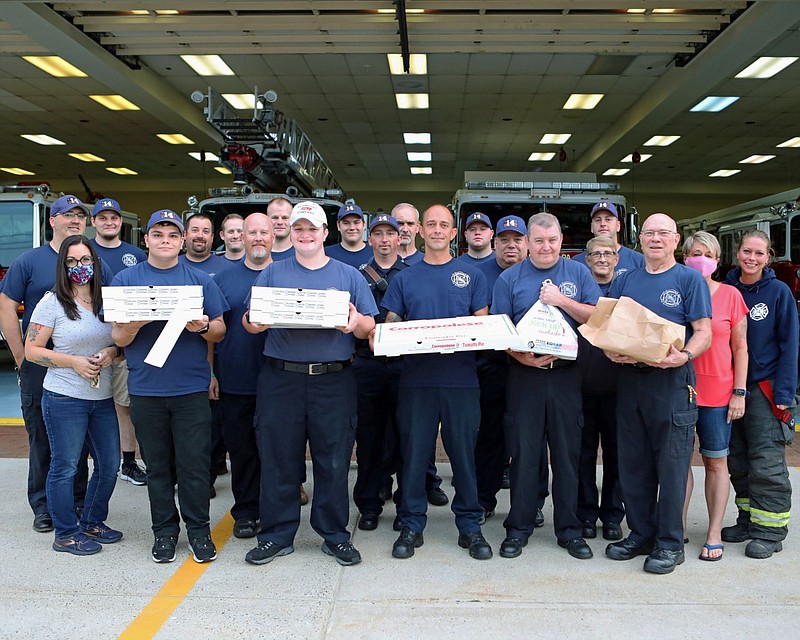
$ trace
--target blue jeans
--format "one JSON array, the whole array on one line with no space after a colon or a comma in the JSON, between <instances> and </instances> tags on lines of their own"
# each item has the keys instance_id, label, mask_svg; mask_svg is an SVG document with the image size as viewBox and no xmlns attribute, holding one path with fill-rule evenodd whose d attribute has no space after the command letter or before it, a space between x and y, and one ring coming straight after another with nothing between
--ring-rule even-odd
<instances>
[{"instance_id":1,"label":"blue jeans","mask_svg":"<svg viewBox=\"0 0 800 640\"><path fill-rule=\"evenodd\" d=\"M109 502L116 483L120 447L118 423L112 398L96 401L79 399L44 390L42 401L42 409L51 451L51 460L46 486L48 506L54 523L56 537L64 537L76 534L80 529L74 509L75 505L73 491L74 480L84 445L88 447L94 463L93 472L88 484L80 526L86 528L102 523L107 518Z\"/></svg>"},{"instance_id":2,"label":"blue jeans","mask_svg":"<svg viewBox=\"0 0 800 640\"><path fill-rule=\"evenodd\" d=\"M699 406L698 420L696 426L696 432L698 437L700 454L708 458L720 458L728 456L731 436L731 422L727 422L728 405L720 407L713 407Z\"/></svg>"}]
</instances>

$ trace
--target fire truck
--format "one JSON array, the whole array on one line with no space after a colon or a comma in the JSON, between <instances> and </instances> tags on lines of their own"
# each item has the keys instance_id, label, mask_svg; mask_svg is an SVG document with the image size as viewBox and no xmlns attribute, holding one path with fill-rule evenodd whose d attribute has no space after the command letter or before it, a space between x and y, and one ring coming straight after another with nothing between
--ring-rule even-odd
<instances>
[{"instance_id":1,"label":"fire truck","mask_svg":"<svg viewBox=\"0 0 800 640\"><path fill-rule=\"evenodd\" d=\"M274 106L278 96L272 89L261 94L256 86L254 90L252 112L246 118L209 86L206 93L196 91L190 95L194 102L203 104L207 122L222 135L224 141L219 156L219 164L232 172L234 186L208 189L209 198L200 200L194 195L188 199L189 209L183 213L185 218L199 212L210 215L217 231L226 215L234 213L244 217L253 212L265 212L269 202L277 197L284 197L293 204L306 200L317 202L327 212L329 233L326 244L339 243L335 214L346 200L343 189L324 160L295 120L289 118Z\"/></svg>"},{"instance_id":2,"label":"fire truck","mask_svg":"<svg viewBox=\"0 0 800 640\"><path fill-rule=\"evenodd\" d=\"M4 276L12 261L24 251L41 246L52 239L52 228L48 222L50 207L55 200L63 194L51 194L49 185L45 183L39 184L22 184L11 186L0 186L0 279ZM138 217L134 213L123 212L122 239L138 246L141 233ZM94 237L94 227L87 224L86 237Z\"/></svg>"},{"instance_id":3,"label":"fire truck","mask_svg":"<svg viewBox=\"0 0 800 640\"><path fill-rule=\"evenodd\" d=\"M638 234L638 215L633 207L628 208L625 197L616 193L619 189L619 184L599 182L595 173L497 172L470 171L464 173L464 186L455 193L451 206L455 214L459 233L454 243L453 251L457 255L467 250L463 227L469 214L480 212L489 216L494 227L503 216L516 215L527 221L530 216L539 212L548 212L558 217L563 233L562 256L569 258L585 250L586 243L592 236L590 229L590 212L594 204L604 200L614 204L618 210L621 223L619 242L626 247L635 248Z\"/></svg>"},{"instance_id":4,"label":"fire truck","mask_svg":"<svg viewBox=\"0 0 800 640\"><path fill-rule=\"evenodd\" d=\"M769 235L774 255L770 266L775 270L776 276L791 288L800 307L800 187L766 197L692 218L678 221L678 228L683 240L697 230L705 230L717 237L721 245L720 272L722 277L736 265L736 251L743 232L749 229L760 229Z\"/></svg>"}]
</instances>

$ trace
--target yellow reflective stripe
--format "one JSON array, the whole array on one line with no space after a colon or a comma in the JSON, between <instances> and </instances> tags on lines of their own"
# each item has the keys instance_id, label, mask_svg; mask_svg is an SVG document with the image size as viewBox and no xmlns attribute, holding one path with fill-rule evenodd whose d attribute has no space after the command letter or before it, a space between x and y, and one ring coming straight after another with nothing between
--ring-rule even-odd
<instances>
[{"instance_id":1,"label":"yellow reflective stripe","mask_svg":"<svg viewBox=\"0 0 800 640\"><path fill-rule=\"evenodd\" d=\"M738 509L742 511L749 512L750 510L750 503L749 498L736 498L735 503Z\"/></svg>"},{"instance_id":2,"label":"yellow reflective stripe","mask_svg":"<svg viewBox=\"0 0 800 640\"><path fill-rule=\"evenodd\" d=\"M783 527L788 526L790 516L790 512L774 513L776 512L769 512L753 508L750 509L751 517L751 522L768 527Z\"/></svg>"}]
</instances>

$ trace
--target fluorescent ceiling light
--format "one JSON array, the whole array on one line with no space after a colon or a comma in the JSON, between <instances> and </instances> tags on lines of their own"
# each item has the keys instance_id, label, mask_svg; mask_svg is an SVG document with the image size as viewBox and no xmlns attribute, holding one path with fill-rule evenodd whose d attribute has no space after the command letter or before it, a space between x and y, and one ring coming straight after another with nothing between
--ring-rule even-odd
<instances>
[{"instance_id":1,"label":"fluorescent ceiling light","mask_svg":"<svg viewBox=\"0 0 800 640\"><path fill-rule=\"evenodd\" d=\"M431 144L431 133L403 133L404 140L405 144Z\"/></svg>"},{"instance_id":2,"label":"fluorescent ceiling light","mask_svg":"<svg viewBox=\"0 0 800 640\"><path fill-rule=\"evenodd\" d=\"M212 161L217 162L219 159L219 157L213 153L209 152L205 152L205 161ZM199 161L201 160L201 152L189 152L188 155L195 159Z\"/></svg>"},{"instance_id":3,"label":"fluorescent ceiling light","mask_svg":"<svg viewBox=\"0 0 800 640\"><path fill-rule=\"evenodd\" d=\"M427 74L427 58L426 54L410 54L409 59L409 75L422 75ZM405 73L401 54L387 54L387 58L391 75L404 75Z\"/></svg>"},{"instance_id":4,"label":"fluorescent ceiling light","mask_svg":"<svg viewBox=\"0 0 800 640\"><path fill-rule=\"evenodd\" d=\"M180 56L199 76L232 76L236 73L217 55L182 55Z\"/></svg>"},{"instance_id":5,"label":"fluorescent ceiling light","mask_svg":"<svg viewBox=\"0 0 800 640\"><path fill-rule=\"evenodd\" d=\"M634 14L644 14L646 10L642 8L629 8L628 10L627 8L627 13Z\"/></svg>"},{"instance_id":6,"label":"fluorescent ceiling light","mask_svg":"<svg viewBox=\"0 0 800 640\"><path fill-rule=\"evenodd\" d=\"M800 137L795 137L776 145L777 147L796 148L800 148Z\"/></svg>"},{"instance_id":7,"label":"fluorescent ceiling light","mask_svg":"<svg viewBox=\"0 0 800 640\"><path fill-rule=\"evenodd\" d=\"M157 134L156 133L157 137L170 144L194 144L194 141L182 134L172 133L174 134Z\"/></svg>"},{"instance_id":8,"label":"fluorescent ceiling light","mask_svg":"<svg viewBox=\"0 0 800 640\"><path fill-rule=\"evenodd\" d=\"M565 133L547 133L542 136L539 142L541 144L562 144L566 143L571 136L571 134Z\"/></svg>"},{"instance_id":9,"label":"fluorescent ceiling light","mask_svg":"<svg viewBox=\"0 0 800 640\"><path fill-rule=\"evenodd\" d=\"M422 14L425 10L421 8L406 8L405 11L406 14ZM397 9L377 9L377 13L384 14L395 14Z\"/></svg>"},{"instance_id":10,"label":"fluorescent ceiling light","mask_svg":"<svg viewBox=\"0 0 800 640\"><path fill-rule=\"evenodd\" d=\"M625 163L633 163L633 159L632 154L629 154L623 158L620 162ZM652 157L652 154L640 154L640 164Z\"/></svg>"},{"instance_id":11,"label":"fluorescent ceiling light","mask_svg":"<svg viewBox=\"0 0 800 640\"><path fill-rule=\"evenodd\" d=\"M411 174L419 175L423 174L428 175L432 174L432 167L410 167Z\"/></svg>"},{"instance_id":12,"label":"fluorescent ceiling light","mask_svg":"<svg viewBox=\"0 0 800 640\"><path fill-rule=\"evenodd\" d=\"M120 95L89 95L90 98L112 111L127 110L139 110L141 108Z\"/></svg>"},{"instance_id":13,"label":"fluorescent ceiling light","mask_svg":"<svg viewBox=\"0 0 800 640\"><path fill-rule=\"evenodd\" d=\"M430 162L432 158L431 152L407 152L407 156L408 160L412 162L416 162L421 161Z\"/></svg>"},{"instance_id":14,"label":"fluorescent ceiling light","mask_svg":"<svg viewBox=\"0 0 800 640\"><path fill-rule=\"evenodd\" d=\"M740 97L732 96L709 96L701 101L689 110L692 112L718 112L726 108L737 101Z\"/></svg>"},{"instance_id":15,"label":"fluorescent ceiling light","mask_svg":"<svg viewBox=\"0 0 800 640\"><path fill-rule=\"evenodd\" d=\"M395 94L397 105L399 109L425 109L429 108L429 94L425 93L400 93Z\"/></svg>"},{"instance_id":16,"label":"fluorescent ceiling light","mask_svg":"<svg viewBox=\"0 0 800 640\"><path fill-rule=\"evenodd\" d=\"M607 176L622 176L628 173L631 170L627 168L612 168L605 171L602 175Z\"/></svg>"},{"instance_id":17,"label":"fluorescent ceiling light","mask_svg":"<svg viewBox=\"0 0 800 640\"><path fill-rule=\"evenodd\" d=\"M25 60L54 77L87 77L87 74L62 58L58 56L22 56Z\"/></svg>"},{"instance_id":18,"label":"fluorescent ceiling light","mask_svg":"<svg viewBox=\"0 0 800 640\"><path fill-rule=\"evenodd\" d=\"M645 142L643 146L658 146L665 147L670 145L679 139L682 136L674 135L655 135Z\"/></svg>"},{"instance_id":19,"label":"fluorescent ceiling light","mask_svg":"<svg viewBox=\"0 0 800 640\"><path fill-rule=\"evenodd\" d=\"M175 15L179 14L179 10L155 10L156 14L163 15Z\"/></svg>"},{"instance_id":20,"label":"fluorescent ceiling light","mask_svg":"<svg viewBox=\"0 0 800 640\"><path fill-rule=\"evenodd\" d=\"M16 167L0 167L0 171L6 172L15 175L22 176L26 176L35 175L34 173L24 169Z\"/></svg>"},{"instance_id":21,"label":"fluorescent ceiling light","mask_svg":"<svg viewBox=\"0 0 800 640\"><path fill-rule=\"evenodd\" d=\"M594 109L604 96L604 94L571 94L570 96L561 109Z\"/></svg>"},{"instance_id":22,"label":"fluorescent ceiling light","mask_svg":"<svg viewBox=\"0 0 800 640\"><path fill-rule=\"evenodd\" d=\"M744 159L739 162L741 164L760 164L768 161L775 158L775 155L752 155Z\"/></svg>"},{"instance_id":23,"label":"fluorescent ceiling light","mask_svg":"<svg viewBox=\"0 0 800 640\"><path fill-rule=\"evenodd\" d=\"M134 15L150 15L150 11L148 10L131 10L130 13Z\"/></svg>"},{"instance_id":24,"label":"fluorescent ceiling light","mask_svg":"<svg viewBox=\"0 0 800 640\"><path fill-rule=\"evenodd\" d=\"M231 175L231 171L225 167L219 166L217 166L213 168L218 172L225 175Z\"/></svg>"},{"instance_id":25,"label":"fluorescent ceiling light","mask_svg":"<svg viewBox=\"0 0 800 640\"><path fill-rule=\"evenodd\" d=\"M51 145L65 145L65 143L57 139L52 137L45 134L21 134L21 138L22 137L32 142L42 145L50 146Z\"/></svg>"},{"instance_id":26,"label":"fluorescent ceiling light","mask_svg":"<svg viewBox=\"0 0 800 640\"><path fill-rule=\"evenodd\" d=\"M138 175L138 173L128 168L124 167L106 167L106 170L115 174L125 176Z\"/></svg>"},{"instance_id":27,"label":"fluorescent ceiling light","mask_svg":"<svg viewBox=\"0 0 800 640\"><path fill-rule=\"evenodd\" d=\"M255 94L249 93L241 93L237 94L231 93L226 93L221 95L230 105L239 110L249 110L253 109L256 102ZM259 106L261 103L259 100L258 102Z\"/></svg>"},{"instance_id":28,"label":"fluorescent ceiling light","mask_svg":"<svg viewBox=\"0 0 800 640\"><path fill-rule=\"evenodd\" d=\"M737 169L736 170L730 169L722 169L717 171L716 171L709 175L709 177L730 177L742 171Z\"/></svg>"},{"instance_id":29,"label":"fluorescent ceiling light","mask_svg":"<svg viewBox=\"0 0 800 640\"><path fill-rule=\"evenodd\" d=\"M548 161L552 160L556 153L550 152L532 152L528 158L528 161Z\"/></svg>"},{"instance_id":30,"label":"fluorescent ceiling light","mask_svg":"<svg viewBox=\"0 0 800 640\"><path fill-rule=\"evenodd\" d=\"M96 155L89 153L68 153L69 156L84 162L104 162L105 159Z\"/></svg>"},{"instance_id":31,"label":"fluorescent ceiling light","mask_svg":"<svg viewBox=\"0 0 800 640\"><path fill-rule=\"evenodd\" d=\"M655 8L654 10L653 8L653 13L659 13L666 14L673 13L677 10L673 8Z\"/></svg>"},{"instance_id":32,"label":"fluorescent ceiling light","mask_svg":"<svg viewBox=\"0 0 800 640\"><path fill-rule=\"evenodd\" d=\"M770 78L798 60L798 57L761 57L737 74L734 78Z\"/></svg>"}]
</instances>

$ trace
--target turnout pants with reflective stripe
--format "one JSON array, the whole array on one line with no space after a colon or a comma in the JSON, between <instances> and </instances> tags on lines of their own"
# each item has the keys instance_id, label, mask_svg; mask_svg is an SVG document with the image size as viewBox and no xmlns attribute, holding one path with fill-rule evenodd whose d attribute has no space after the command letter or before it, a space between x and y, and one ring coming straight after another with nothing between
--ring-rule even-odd
<instances>
[{"instance_id":1,"label":"turnout pants with reflective stripe","mask_svg":"<svg viewBox=\"0 0 800 640\"><path fill-rule=\"evenodd\" d=\"M696 386L693 366L688 364L675 369L639 368L627 365L621 368L618 381L617 410L619 475L628 526L631 531L629 538L638 544L653 543L660 548L676 551L683 548L682 510L693 449L694 431L698 413L695 394L688 391Z\"/></svg>"},{"instance_id":2,"label":"turnout pants with reflective stripe","mask_svg":"<svg viewBox=\"0 0 800 640\"><path fill-rule=\"evenodd\" d=\"M775 541L782 541L787 536L791 502L791 487L786 461L785 447L787 442L784 428L772 413L770 405L757 383L747 386L750 394L746 400L746 410L743 418L735 421L732 427L728 467L738 509L737 522L750 525L750 537Z\"/></svg>"}]
</instances>

